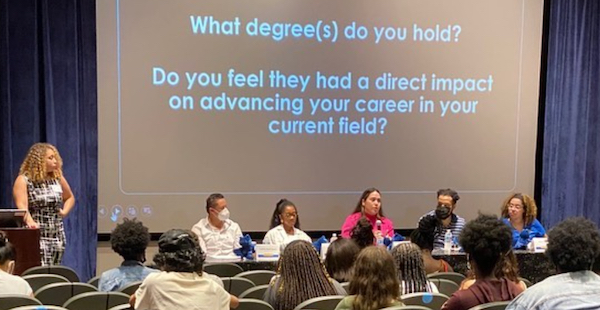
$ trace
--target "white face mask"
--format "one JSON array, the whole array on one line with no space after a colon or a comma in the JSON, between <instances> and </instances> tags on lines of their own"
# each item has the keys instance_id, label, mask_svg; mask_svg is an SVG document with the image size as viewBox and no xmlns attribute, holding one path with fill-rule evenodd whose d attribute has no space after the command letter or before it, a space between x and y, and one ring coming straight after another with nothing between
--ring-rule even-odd
<instances>
[{"instance_id":1,"label":"white face mask","mask_svg":"<svg viewBox=\"0 0 600 310\"><path fill-rule=\"evenodd\" d=\"M218 213L218 218L220 221L224 221L228 220L230 216L230 212L229 212L228 208L224 208L223 210Z\"/></svg>"}]
</instances>

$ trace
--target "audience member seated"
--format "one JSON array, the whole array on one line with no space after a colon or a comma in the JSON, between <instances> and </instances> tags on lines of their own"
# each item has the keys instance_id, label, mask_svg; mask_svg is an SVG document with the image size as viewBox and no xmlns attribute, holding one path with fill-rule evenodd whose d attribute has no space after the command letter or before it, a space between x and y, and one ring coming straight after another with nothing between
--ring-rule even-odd
<instances>
[{"instance_id":1,"label":"audience member seated","mask_svg":"<svg viewBox=\"0 0 600 310\"><path fill-rule=\"evenodd\" d=\"M392 249L392 253L400 282L402 295L410 293L423 292L430 292L437 293L438 289L434 284L428 281L424 266L423 260L420 249L415 243L401 243Z\"/></svg>"},{"instance_id":2,"label":"audience member seated","mask_svg":"<svg viewBox=\"0 0 600 310\"><path fill-rule=\"evenodd\" d=\"M353 265L356 258L360 251L360 247L352 239L340 238L331 243L328 247L324 263L328 273L331 277L339 282L349 282L353 273Z\"/></svg>"},{"instance_id":3,"label":"audience member seated","mask_svg":"<svg viewBox=\"0 0 600 310\"><path fill-rule=\"evenodd\" d=\"M10 294L25 295L33 297L33 292L31 287L25 280L18 276L12 275L15 265L15 258L16 256L14 248L9 241L5 232L0 231L0 294Z\"/></svg>"},{"instance_id":4,"label":"audience member seated","mask_svg":"<svg viewBox=\"0 0 600 310\"><path fill-rule=\"evenodd\" d=\"M360 249L362 249L368 246L372 246L376 242L371 223L367 218L363 217L356 224L352 230L350 238L358 245Z\"/></svg>"},{"instance_id":5,"label":"audience member seated","mask_svg":"<svg viewBox=\"0 0 600 310\"><path fill-rule=\"evenodd\" d=\"M529 288L510 303L506 309L510 310L573 309L600 309L600 276L590 270L600 251L600 237L597 226L592 222L584 218L571 218L560 223L548 232L548 243L546 253L550 260L556 267L558 274L551 276Z\"/></svg>"},{"instance_id":6,"label":"audience member seated","mask_svg":"<svg viewBox=\"0 0 600 310\"><path fill-rule=\"evenodd\" d=\"M383 215L381 196L379 190L373 188L369 188L363 192L352 214L348 216L343 224L341 236L344 238L350 238L353 229L361 218L366 218L371 224L372 229L375 236L387 237L391 239L394 235L394 227L392 221ZM380 225L376 225L378 220L382 222Z\"/></svg>"},{"instance_id":7,"label":"audience member seated","mask_svg":"<svg viewBox=\"0 0 600 310\"><path fill-rule=\"evenodd\" d=\"M279 261L277 275L273 277L264 296L264 300L273 306L274 310L286 310L293 309L301 303L309 299L322 296L333 295L346 295L345 291L338 282L330 278L320 260L315 248L311 243L301 240L296 240L286 246Z\"/></svg>"},{"instance_id":8,"label":"audience member seated","mask_svg":"<svg viewBox=\"0 0 600 310\"><path fill-rule=\"evenodd\" d=\"M206 201L206 211L208 216L202 219L192 227L192 231L198 236L201 246L203 250L209 258L214 257L235 256L234 250L241 249L240 238L243 235L239 225L235 222L229 219L230 215L226 200L222 194L214 193L209 196Z\"/></svg>"},{"instance_id":9,"label":"audience member seated","mask_svg":"<svg viewBox=\"0 0 600 310\"><path fill-rule=\"evenodd\" d=\"M440 221L441 225L437 225L434 231L434 249L441 249L444 245L444 237L447 230L452 232L453 237L458 237L465 224L465 219L455 214L456 204L460 198L457 192L451 189L440 189L437 193L437 205L436 209L425 214L424 216L431 215L435 215Z\"/></svg>"},{"instance_id":10,"label":"audience member seated","mask_svg":"<svg viewBox=\"0 0 600 310\"><path fill-rule=\"evenodd\" d=\"M271 220L270 229L266 234L263 240L263 244L274 244L284 246L295 240L303 240L308 242L312 242L311 238L304 232L300 228L300 224L299 215L296 206L290 201L286 199L282 199L277 203Z\"/></svg>"},{"instance_id":11,"label":"audience member seated","mask_svg":"<svg viewBox=\"0 0 600 310\"><path fill-rule=\"evenodd\" d=\"M497 264L494 270L494 274L496 278L506 278L514 282L521 288L524 290L528 287L523 281L519 280L519 276L518 263L515 255L513 251L509 251L506 255L501 256L501 262ZM474 271L470 270L468 275L466 279L462 282L459 289L466 289L476 282Z\"/></svg>"},{"instance_id":12,"label":"audience member seated","mask_svg":"<svg viewBox=\"0 0 600 310\"><path fill-rule=\"evenodd\" d=\"M131 299L131 303L136 310L204 309L209 310L217 309L226 310L237 307L239 303L238 299L232 296L214 281L197 272L203 268L204 254L199 244L197 236L189 230L172 229L164 233L158 241L159 251L154 257L154 261L161 271L147 276Z\"/></svg>"},{"instance_id":13,"label":"audience member seated","mask_svg":"<svg viewBox=\"0 0 600 310\"><path fill-rule=\"evenodd\" d=\"M526 195L519 193L515 193L510 196L504 201L501 211L504 222L512 229L513 247L519 249L525 248L530 241L535 237L544 237L546 233L545 229L536 218L537 214L537 207L534 199Z\"/></svg>"},{"instance_id":14,"label":"audience member seated","mask_svg":"<svg viewBox=\"0 0 600 310\"><path fill-rule=\"evenodd\" d=\"M497 278L494 272L499 265L503 264L502 257L512 250L510 228L495 216L485 215L479 215L476 219L466 224L459 238L460 243L467 255L467 260L473 271L477 280L468 289L456 291L442 307L442 310L468 309L481 304L498 301L510 301L524 290L515 283L505 277Z\"/></svg>"},{"instance_id":15,"label":"audience member seated","mask_svg":"<svg viewBox=\"0 0 600 310\"><path fill-rule=\"evenodd\" d=\"M417 229L413 230L410 237L411 242L415 243L420 248L424 263L424 268L427 274L430 274L438 272L453 272L453 268L443 259L435 259L432 255L434 240L434 230L441 224L435 215L426 215L419 221Z\"/></svg>"},{"instance_id":16,"label":"audience member seated","mask_svg":"<svg viewBox=\"0 0 600 310\"><path fill-rule=\"evenodd\" d=\"M400 301L399 283L393 258L384 247L368 247L361 251L357 258L355 265L354 274L350 282L349 291L350 296L345 297L337 306L335 310L373 310L393 306L401 306L405 305Z\"/></svg>"},{"instance_id":17,"label":"audience member seated","mask_svg":"<svg viewBox=\"0 0 600 310\"><path fill-rule=\"evenodd\" d=\"M133 282L144 280L150 273L158 272L158 270L146 267L142 264L146 261L145 254L146 249L150 240L150 235L148 229L141 222L124 218L123 223L117 225L112 232L110 240L112 249L124 259L120 267L103 272L99 280L98 287L100 291L116 291L124 287Z\"/></svg>"}]
</instances>

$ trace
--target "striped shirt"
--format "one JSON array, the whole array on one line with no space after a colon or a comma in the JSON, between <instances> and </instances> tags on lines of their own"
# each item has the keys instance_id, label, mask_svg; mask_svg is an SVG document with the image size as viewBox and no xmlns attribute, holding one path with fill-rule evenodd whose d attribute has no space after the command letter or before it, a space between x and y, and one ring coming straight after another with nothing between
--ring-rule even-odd
<instances>
[{"instance_id":1,"label":"striped shirt","mask_svg":"<svg viewBox=\"0 0 600 310\"><path fill-rule=\"evenodd\" d=\"M449 226L439 226L435 228L434 233L434 249L443 249L444 245L444 237L447 230L450 229L453 235L453 240L455 240L454 238L458 238L460 234L466 223L465 219L453 213L452 212L451 218L452 216L451 222ZM431 211L423 216L434 215L435 217L435 211Z\"/></svg>"}]
</instances>

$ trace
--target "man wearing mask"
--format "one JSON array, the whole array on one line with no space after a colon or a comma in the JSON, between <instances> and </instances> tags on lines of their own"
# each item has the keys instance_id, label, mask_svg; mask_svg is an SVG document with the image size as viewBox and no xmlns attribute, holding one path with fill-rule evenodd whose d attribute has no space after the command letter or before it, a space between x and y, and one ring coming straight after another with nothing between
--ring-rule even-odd
<instances>
[{"instance_id":1,"label":"man wearing mask","mask_svg":"<svg viewBox=\"0 0 600 310\"><path fill-rule=\"evenodd\" d=\"M439 221L440 225L437 226L434 231L434 249L440 249L444 247L444 236L447 230L452 231L452 236L457 238L465 225L465 219L455 214L454 212L457 202L460 198L456 191L449 189L440 189L437 193L437 206L435 210L431 211L424 216L434 215Z\"/></svg>"},{"instance_id":2,"label":"man wearing mask","mask_svg":"<svg viewBox=\"0 0 600 310\"><path fill-rule=\"evenodd\" d=\"M202 219L192 227L192 231L198 236L200 245L208 257L223 256L234 256L234 250L241 248L240 241L240 237L242 237L242 232L239 225L228 218L230 214L227 207L227 203L223 195L219 193L213 193L206 200L206 209L208 216Z\"/></svg>"}]
</instances>

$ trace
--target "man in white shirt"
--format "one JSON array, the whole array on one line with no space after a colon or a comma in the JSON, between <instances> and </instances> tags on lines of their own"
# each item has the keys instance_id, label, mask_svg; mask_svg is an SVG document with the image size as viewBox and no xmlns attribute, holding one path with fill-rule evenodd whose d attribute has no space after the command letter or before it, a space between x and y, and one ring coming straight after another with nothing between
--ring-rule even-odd
<instances>
[{"instance_id":1,"label":"man in white shirt","mask_svg":"<svg viewBox=\"0 0 600 310\"><path fill-rule=\"evenodd\" d=\"M239 225L233 221L229 219L229 212L226 201L223 195L219 193L213 193L206 200L206 209L208 216L202 219L192 227L192 231L198 236L200 244L207 257L228 256L235 256L234 250L241 248L239 241L242 236L242 232Z\"/></svg>"}]
</instances>

